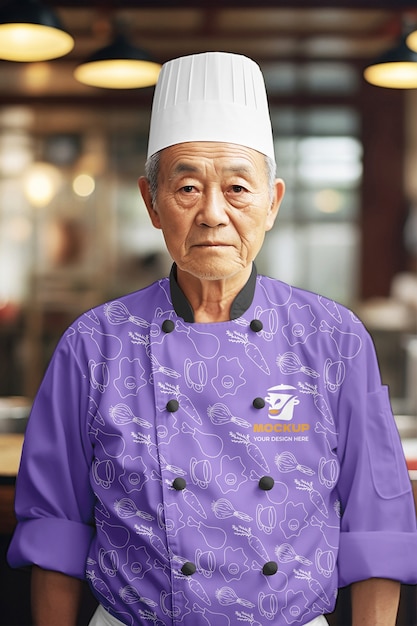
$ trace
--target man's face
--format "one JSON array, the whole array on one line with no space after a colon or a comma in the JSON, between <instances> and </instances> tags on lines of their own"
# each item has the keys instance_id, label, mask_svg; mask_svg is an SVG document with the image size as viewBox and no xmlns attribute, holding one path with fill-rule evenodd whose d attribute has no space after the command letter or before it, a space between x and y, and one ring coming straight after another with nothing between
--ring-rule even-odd
<instances>
[{"instance_id":1,"label":"man's face","mask_svg":"<svg viewBox=\"0 0 417 626\"><path fill-rule=\"evenodd\" d=\"M153 225L162 230L168 250L179 269L203 280L221 280L234 277L251 264L261 247L266 232L272 228L284 191L282 180L276 182L272 199L268 186L265 157L254 150L234 144L207 142L189 142L175 145L163 150L161 154L156 203L152 207L145 183L141 178L140 185Z\"/></svg>"}]
</instances>

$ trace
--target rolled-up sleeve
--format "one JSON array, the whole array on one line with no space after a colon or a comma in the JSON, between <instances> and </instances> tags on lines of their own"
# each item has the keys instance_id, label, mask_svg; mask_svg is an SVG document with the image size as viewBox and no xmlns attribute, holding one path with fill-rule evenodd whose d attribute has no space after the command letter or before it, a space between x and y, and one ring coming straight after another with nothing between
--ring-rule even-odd
<instances>
[{"instance_id":1,"label":"rolled-up sleeve","mask_svg":"<svg viewBox=\"0 0 417 626\"><path fill-rule=\"evenodd\" d=\"M93 519L93 508L94 498L90 486L89 475L92 453L87 431L88 393L88 378L81 368L71 346L71 335L69 331L60 341L49 365L33 405L25 436L20 467L16 484L15 510L18 523L8 551L8 560L11 566L20 567L33 564L83 579L88 549L94 532Z\"/></svg>"},{"instance_id":2,"label":"rolled-up sleeve","mask_svg":"<svg viewBox=\"0 0 417 626\"><path fill-rule=\"evenodd\" d=\"M338 452L341 468L338 486L342 511L340 547L338 560L339 586L345 586L356 581L374 577L388 578L411 584L417 583L417 537L415 505L401 442L390 405L388 389L381 384L379 370L374 348L369 335L364 333L364 346L360 358L351 364L349 376L339 399L339 441Z\"/></svg>"}]
</instances>

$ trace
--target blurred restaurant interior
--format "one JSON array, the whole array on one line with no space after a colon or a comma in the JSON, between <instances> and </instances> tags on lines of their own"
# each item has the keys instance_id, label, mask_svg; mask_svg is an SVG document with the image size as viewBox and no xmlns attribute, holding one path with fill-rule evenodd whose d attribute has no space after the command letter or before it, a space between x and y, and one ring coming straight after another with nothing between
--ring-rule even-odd
<instances>
[{"instance_id":1,"label":"blurred restaurant interior","mask_svg":"<svg viewBox=\"0 0 417 626\"><path fill-rule=\"evenodd\" d=\"M167 274L170 264L160 232L152 229L137 187L137 178L143 174L153 87L90 86L73 75L82 62L120 36L145 52L156 65L188 53L221 50L249 55L262 66L269 95L279 176L286 180L287 193L276 224L257 260L258 271L343 302L359 315L370 331L377 348L384 382L389 385L394 412L405 447L414 486L417 463L417 55L409 49L413 79L388 88L370 83L363 70L400 45L406 35L417 30L417 3L404 0L358 0L325 2L309 0L200 0L106 0L44 1L74 40L72 51L48 60L9 60L7 46L2 45L2 13L12 5L21 11L27 0L0 1L0 535L2 539L0 573L0 626L27 625L27 602L21 600L28 581L6 567L3 554L14 523L12 510L13 488L21 442L30 405L57 341L64 329L85 309L139 288ZM398 626L417 626L415 594L407 589Z\"/></svg>"}]
</instances>

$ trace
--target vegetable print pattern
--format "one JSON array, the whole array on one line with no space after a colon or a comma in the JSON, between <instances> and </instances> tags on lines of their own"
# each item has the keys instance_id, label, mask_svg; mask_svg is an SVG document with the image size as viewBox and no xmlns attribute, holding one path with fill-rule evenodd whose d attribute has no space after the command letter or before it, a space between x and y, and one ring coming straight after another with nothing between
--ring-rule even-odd
<instances>
[{"instance_id":1,"label":"vegetable print pattern","mask_svg":"<svg viewBox=\"0 0 417 626\"><path fill-rule=\"evenodd\" d=\"M78 368L88 385L88 411L77 419L85 425L91 458L90 485L95 497L95 537L90 547L85 574L98 601L115 617L128 626L154 624L160 626L231 626L239 622L268 626L300 626L333 609L338 583L336 565L338 552L341 504L336 490L340 469L337 453L339 393L361 354L365 332L358 320L340 305L258 275L254 301L241 318L218 324L188 324L176 315L170 299L168 279L84 314L67 332L62 341L69 345L75 362L68 362L68 371ZM250 326L253 319L261 320L261 327Z\"/></svg>"}]
</instances>

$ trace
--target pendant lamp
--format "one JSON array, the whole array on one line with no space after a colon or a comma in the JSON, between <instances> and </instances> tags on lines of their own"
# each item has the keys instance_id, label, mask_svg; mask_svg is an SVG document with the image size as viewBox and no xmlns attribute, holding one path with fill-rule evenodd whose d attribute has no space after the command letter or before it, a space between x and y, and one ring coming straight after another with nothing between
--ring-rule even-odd
<instances>
[{"instance_id":1,"label":"pendant lamp","mask_svg":"<svg viewBox=\"0 0 417 626\"><path fill-rule=\"evenodd\" d=\"M162 66L156 62L143 50L132 45L123 32L119 32L111 44L98 50L76 68L74 74L75 78L80 82L91 86L115 89L127 89L147 87L155 84Z\"/></svg>"},{"instance_id":2,"label":"pendant lamp","mask_svg":"<svg viewBox=\"0 0 417 626\"><path fill-rule=\"evenodd\" d=\"M413 51L417 53L417 30L412 30L414 31L410 32L406 38L406 42L408 47Z\"/></svg>"},{"instance_id":3,"label":"pendant lamp","mask_svg":"<svg viewBox=\"0 0 417 626\"><path fill-rule=\"evenodd\" d=\"M403 35L396 46L384 53L371 64L364 69L364 78L373 85L387 88L406 89L417 88L417 53L410 49L407 43L407 35Z\"/></svg>"},{"instance_id":4,"label":"pendant lamp","mask_svg":"<svg viewBox=\"0 0 417 626\"><path fill-rule=\"evenodd\" d=\"M0 59L21 62L33 62L49 60L63 56L70 52L74 46L74 40L70 34L64 30L56 14L37 0L14 0L0 8Z\"/></svg>"}]
</instances>

